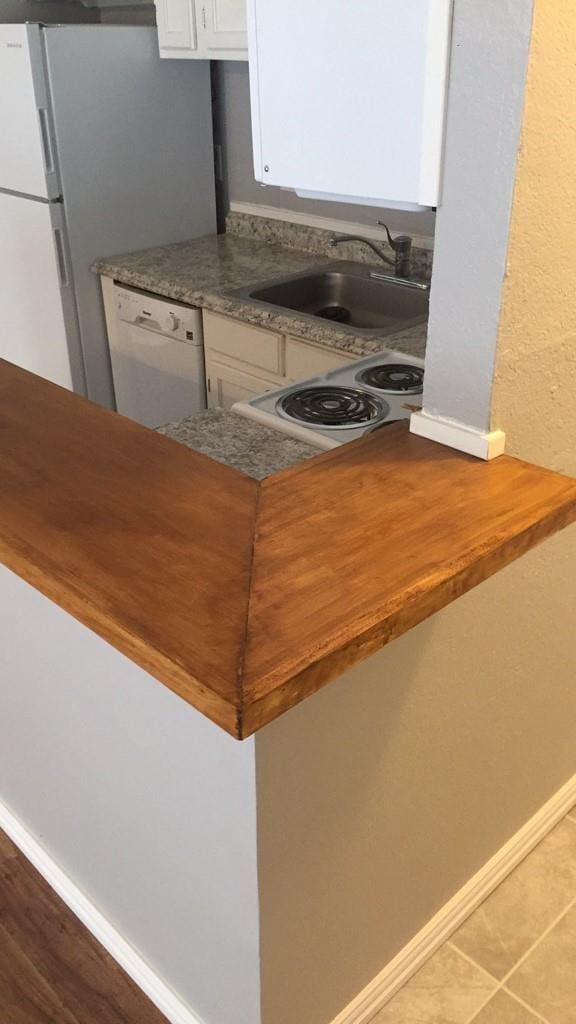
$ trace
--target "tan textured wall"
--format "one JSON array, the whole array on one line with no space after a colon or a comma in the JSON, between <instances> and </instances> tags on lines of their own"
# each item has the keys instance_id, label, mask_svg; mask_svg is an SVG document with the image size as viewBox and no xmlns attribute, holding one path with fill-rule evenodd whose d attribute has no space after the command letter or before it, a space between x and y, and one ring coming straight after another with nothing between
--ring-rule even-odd
<instances>
[{"instance_id":1,"label":"tan textured wall","mask_svg":"<svg viewBox=\"0 0 576 1024\"><path fill-rule=\"evenodd\" d=\"M507 431L508 450L527 459L576 475L576 6L576 0L539 0L536 6L530 71L527 86L524 128L519 159L508 260L508 272L504 290L491 424Z\"/></svg>"},{"instance_id":2,"label":"tan textured wall","mask_svg":"<svg viewBox=\"0 0 576 1024\"><path fill-rule=\"evenodd\" d=\"M326 1024L392 958L432 915L576 770L576 527L534 551L351 672L256 736L259 805L263 1024ZM493 424L507 429L511 450L523 457L576 474L576 136L576 65L576 0L538 0L501 327Z\"/></svg>"}]
</instances>

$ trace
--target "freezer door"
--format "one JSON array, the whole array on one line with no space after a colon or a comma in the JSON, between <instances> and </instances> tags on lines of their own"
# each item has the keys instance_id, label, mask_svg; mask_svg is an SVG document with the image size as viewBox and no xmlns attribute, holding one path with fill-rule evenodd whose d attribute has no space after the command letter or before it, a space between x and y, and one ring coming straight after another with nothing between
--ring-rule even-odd
<instances>
[{"instance_id":1,"label":"freezer door","mask_svg":"<svg viewBox=\"0 0 576 1024\"><path fill-rule=\"evenodd\" d=\"M42 31L38 25L0 25L0 78L2 97L0 104L0 189L46 198L54 198L60 194L42 47Z\"/></svg>"},{"instance_id":2,"label":"freezer door","mask_svg":"<svg viewBox=\"0 0 576 1024\"><path fill-rule=\"evenodd\" d=\"M59 206L0 192L0 356L69 389L73 387L74 341L75 333L74 315L71 303L73 299L66 259L66 239Z\"/></svg>"}]
</instances>

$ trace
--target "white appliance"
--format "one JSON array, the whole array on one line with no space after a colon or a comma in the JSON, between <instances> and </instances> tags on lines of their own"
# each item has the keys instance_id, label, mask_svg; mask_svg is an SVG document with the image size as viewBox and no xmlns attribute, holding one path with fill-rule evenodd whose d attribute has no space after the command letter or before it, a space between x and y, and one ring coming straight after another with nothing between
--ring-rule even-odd
<instances>
[{"instance_id":1,"label":"white appliance","mask_svg":"<svg viewBox=\"0 0 576 1024\"><path fill-rule=\"evenodd\" d=\"M301 196L408 209L439 206L441 169L451 29L452 0L365 0L361 3L339 0L248 0L248 29L255 177L261 183L293 189Z\"/></svg>"},{"instance_id":2,"label":"white appliance","mask_svg":"<svg viewBox=\"0 0 576 1024\"><path fill-rule=\"evenodd\" d=\"M424 371L424 360L391 350L385 350L381 353L359 360L320 376L314 377L290 386L270 391L252 400L234 403L233 411L293 437L326 450L331 449L402 419L408 419L413 411L421 409Z\"/></svg>"},{"instance_id":3,"label":"white appliance","mask_svg":"<svg viewBox=\"0 0 576 1024\"><path fill-rule=\"evenodd\" d=\"M166 62L159 59L155 29L125 26L0 24L0 302L2 309L0 356L113 408L114 399L100 283L90 268L95 259L215 232L215 217L210 80L206 62Z\"/></svg>"},{"instance_id":4,"label":"white appliance","mask_svg":"<svg viewBox=\"0 0 576 1024\"><path fill-rule=\"evenodd\" d=\"M202 315L199 309L156 297L138 290L117 285L114 290L116 322L110 334L110 350L117 407L118 412L148 427L157 427L200 411L206 407L206 396L203 345Z\"/></svg>"}]
</instances>

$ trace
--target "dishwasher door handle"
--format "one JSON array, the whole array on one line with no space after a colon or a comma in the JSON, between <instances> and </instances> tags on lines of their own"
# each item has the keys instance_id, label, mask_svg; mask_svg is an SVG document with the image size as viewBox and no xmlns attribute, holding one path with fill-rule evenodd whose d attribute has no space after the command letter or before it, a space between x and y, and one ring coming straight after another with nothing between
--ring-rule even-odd
<instances>
[{"instance_id":1,"label":"dishwasher door handle","mask_svg":"<svg viewBox=\"0 0 576 1024\"><path fill-rule=\"evenodd\" d=\"M164 334L164 332L159 322L146 316L138 315L133 322L136 327L155 333Z\"/></svg>"}]
</instances>

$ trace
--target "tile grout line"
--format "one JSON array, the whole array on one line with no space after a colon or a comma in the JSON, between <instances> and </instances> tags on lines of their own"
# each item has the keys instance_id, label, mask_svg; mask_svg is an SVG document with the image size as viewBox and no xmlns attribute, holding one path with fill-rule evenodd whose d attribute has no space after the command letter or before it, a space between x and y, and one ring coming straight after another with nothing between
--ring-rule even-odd
<instances>
[{"instance_id":1,"label":"tile grout line","mask_svg":"<svg viewBox=\"0 0 576 1024\"><path fill-rule=\"evenodd\" d=\"M461 951L448 940L447 944L473 966L487 975L495 983L495 987L486 1000L478 1007L474 1011L472 1017L468 1018L463 1024L472 1024L500 991L504 992L527 1009L543 1024L551 1024L532 1007L505 987L503 981L499 981L469 956Z\"/></svg>"},{"instance_id":2,"label":"tile grout line","mask_svg":"<svg viewBox=\"0 0 576 1024\"><path fill-rule=\"evenodd\" d=\"M509 990L504 985L500 990L504 992L512 998L512 999L531 1012L533 1016L543 1024L550 1024L550 1022L545 1018L529 1004L525 1002L522 998Z\"/></svg>"},{"instance_id":3,"label":"tile grout line","mask_svg":"<svg viewBox=\"0 0 576 1024\"><path fill-rule=\"evenodd\" d=\"M494 983L495 987L484 1002L475 1009L471 1017L466 1019L462 1024L472 1024L477 1017L488 1005L502 987L501 983L494 976L465 953L460 950L448 939L446 944L464 959L478 970L480 970Z\"/></svg>"},{"instance_id":4,"label":"tile grout line","mask_svg":"<svg viewBox=\"0 0 576 1024\"><path fill-rule=\"evenodd\" d=\"M498 993L502 991L530 1012L543 1024L551 1023L529 1004L507 987L507 982L516 971L556 926L570 911L576 903L576 897L573 897L561 912L541 934L525 953L500 980L484 968L471 957L456 946L451 937L446 940L443 946L447 946L478 970L494 983L495 987L486 1000L476 1008L471 1017L466 1019L462 1024L472 1024ZM565 814L563 820L569 820L576 828L576 806L570 811ZM477 908L466 920L474 916L478 909ZM574 817L570 816L574 813Z\"/></svg>"},{"instance_id":5,"label":"tile grout line","mask_svg":"<svg viewBox=\"0 0 576 1024\"><path fill-rule=\"evenodd\" d=\"M576 904L576 897L574 897L563 910L552 922L504 977L499 981L484 968L456 946L451 940L447 940L447 944L471 964L492 979L497 986L485 1002L477 1008L473 1016L465 1021L464 1024L472 1024L476 1018L495 996L500 991L505 991L528 1009L544 1024L550 1024L534 1008L515 995L514 991L507 987L508 980L528 958L557 925L570 911Z\"/></svg>"},{"instance_id":6,"label":"tile grout line","mask_svg":"<svg viewBox=\"0 0 576 1024\"><path fill-rule=\"evenodd\" d=\"M536 949L542 942L552 931L563 918L573 909L576 904L576 896L570 902L533 944L522 957L518 960L514 966L503 978L501 983L504 987L511 977Z\"/></svg>"}]
</instances>

